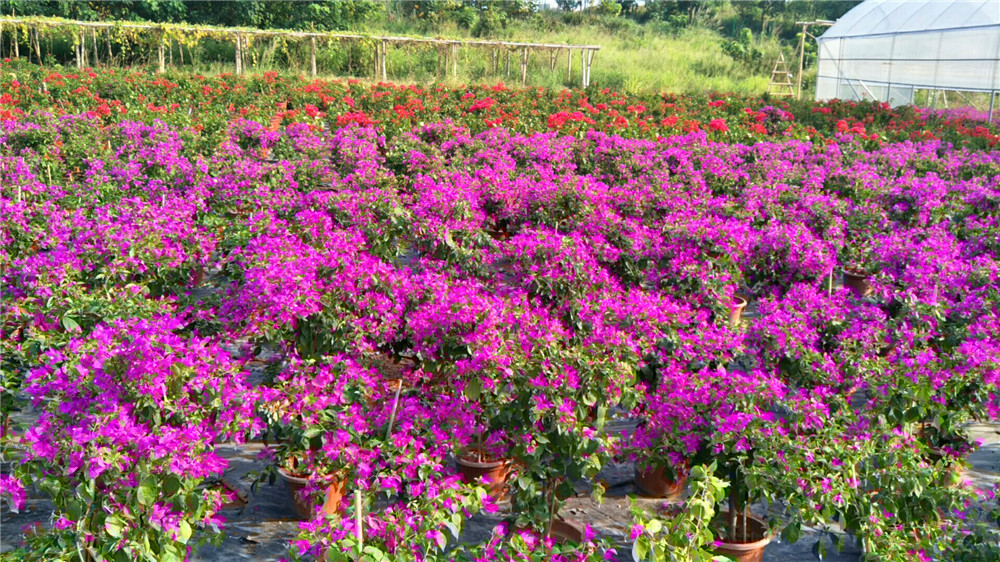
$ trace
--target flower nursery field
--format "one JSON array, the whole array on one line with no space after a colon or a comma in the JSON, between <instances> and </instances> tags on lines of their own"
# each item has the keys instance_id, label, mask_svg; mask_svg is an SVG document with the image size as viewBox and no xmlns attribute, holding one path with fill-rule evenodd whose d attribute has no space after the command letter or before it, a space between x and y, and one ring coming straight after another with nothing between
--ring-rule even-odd
<instances>
[{"instance_id":1,"label":"flower nursery field","mask_svg":"<svg viewBox=\"0 0 1000 562\"><path fill-rule=\"evenodd\" d=\"M15 535L4 529L5 560L181 560L218 552L255 498L287 494L281 517L298 519L277 555L295 560L725 560L735 550L798 542L819 557L842 547L865 560L999 560L996 501L988 477L968 484L965 471L1000 412L1000 158L998 129L958 116L875 104L782 102L742 96L624 96L606 90L562 91L475 86L454 88L230 76L162 75L107 69L75 72L6 61L0 72L2 430L4 518L34 504L47 514L40 526ZM583 493L619 506L617 534L580 504ZM621 484L643 496L630 514Z\"/></svg>"}]
</instances>

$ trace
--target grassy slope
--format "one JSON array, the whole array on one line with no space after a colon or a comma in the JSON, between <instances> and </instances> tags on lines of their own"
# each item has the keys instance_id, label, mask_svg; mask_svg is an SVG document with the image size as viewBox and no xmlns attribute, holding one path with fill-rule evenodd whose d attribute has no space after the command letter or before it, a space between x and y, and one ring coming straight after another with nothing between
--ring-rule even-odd
<instances>
[{"instance_id":1,"label":"grassy slope","mask_svg":"<svg viewBox=\"0 0 1000 562\"><path fill-rule=\"evenodd\" d=\"M686 28L670 36L637 27L628 32L614 33L592 25L565 26L544 30L523 25L506 28L497 40L543 43L595 44L602 47L595 57L591 79L593 84L627 92L651 91L690 92L712 91L758 93L766 91L772 62L777 55L777 42L758 44L765 53L764 62L755 69L749 69L734 61L721 51L722 36L713 31L698 27ZM438 54L432 49L414 47L390 48L388 56L388 80L402 83L424 83L438 81L449 83L483 82L516 84L521 80L518 53L512 53L510 77L504 74L504 59L501 55L499 74L493 74L488 50L467 48L459 49L459 77L452 76L450 62L447 77L437 76ZM580 85L581 59L577 51L572 64L572 76L568 81L565 54L560 55L554 72L549 70L549 54L533 53L529 62L528 85L554 88ZM265 45L260 46L260 63L250 71L274 70L302 74L308 72L308 52L304 45L289 42L276 57L267 57ZM469 37L468 32L453 26L438 27L430 33L403 24L387 24L379 28L369 29L367 33L456 38ZM335 44L329 47L320 45L318 60L320 74L328 77L343 76L348 56L344 47ZM372 78L372 49L355 47L350 56L354 69L349 75L364 79ZM230 63L201 64L199 70L211 72L232 71ZM232 60L220 53L219 60Z\"/></svg>"}]
</instances>

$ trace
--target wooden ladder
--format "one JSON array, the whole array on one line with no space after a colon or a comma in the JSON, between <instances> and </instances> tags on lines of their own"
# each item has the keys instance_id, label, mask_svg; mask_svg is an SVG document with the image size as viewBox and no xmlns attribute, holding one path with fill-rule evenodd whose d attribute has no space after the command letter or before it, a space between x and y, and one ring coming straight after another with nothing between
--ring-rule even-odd
<instances>
[{"instance_id":1,"label":"wooden ladder","mask_svg":"<svg viewBox=\"0 0 1000 562\"><path fill-rule=\"evenodd\" d=\"M772 71L768 88L768 94L772 96L783 97L795 97L795 88L792 82L792 75L789 71L786 61L782 53L779 52L779 57L775 63Z\"/></svg>"}]
</instances>

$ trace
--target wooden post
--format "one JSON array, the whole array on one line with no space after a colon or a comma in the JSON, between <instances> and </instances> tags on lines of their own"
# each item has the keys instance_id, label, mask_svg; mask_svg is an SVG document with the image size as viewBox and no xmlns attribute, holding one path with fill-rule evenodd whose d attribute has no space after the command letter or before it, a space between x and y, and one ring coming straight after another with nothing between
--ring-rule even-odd
<instances>
[{"instance_id":1,"label":"wooden post","mask_svg":"<svg viewBox=\"0 0 1000 562\"><path fill-rule=\"evenodd\" d=\"M802 74L804 70L804 48L807 25L803 23L802 32L800 39L799 52L799 65L797 77L796 96L797 101L801 99L802 79Z\"/></svg>"},{"instance_id":2,"label":"wooden post","mask_svg":"<svg viewBox=\"0 0 1000 562\"><path fill-rule=\"evenodd\" d=\"M236 74L238 75L242 74L242 63L241 40L241 35L238 33L236 33L235 38L235 56Z\"/></svg>"},{"instance_id":3,"label":"wooden post","mask_svg":"<svg viewBox=\"0 0 1000 562\"><path fill-rule=\"evenodd\" d=\"M581 49L581 84L584 89L587 85L586 66L586 49Z\"/></svg>"},{"instance_id":4,"label":"wooden post","mask_svg":"<svg viewBox=\"0 0 1000 562\"><path fill-rule=\"evenodd\" d=\"M995 89L994 91L991 91L987 119L987 123L992 123L993 119L994 108L996 93Z\"/></svg>"},{"instance_id":5,"label":"wooden post","mask_svg":"<svg viewBox=\"0 0 1000 562\"><path fill-rule=\"evenodd\" d=\"M521 76L521 84L522 86L526 85L527 69L529 52L527 47L522 48Z\"/></svg>"},{"instance_id":6,"label":"wooden post","mask_svg":"<svg viewBox=\"0 0 1000 562\"><path fill-rule=\"evenodd\" d=\"M387 57L388 41L384 39L382 40L381 57L381 77L382 81L387 81Z\"/></svg>"},{"instance_id":7,"label":"wooden post","mask_svg":"<svg viewBox=\"0 0 1000 562\"><path fill-rule=\"evenodd\" d=\"M20 57L19 52L19 46L18 29L15 25L13 35L13 41L15 59Z\"/></svg>"},{"instance_id":8,"label":"wooden post","mask_svg":"<svg viewBox=\"0 0 1000 562\"><path fill-rule=\"evenodd\" d=\"M316 48L316 40L314 35L310 39L311 70L311 76L315 78L317 75Z\"/></svg>"},{"instance_id":9,"label":"wooden post","mask_svg":"<svg viewBox=\"0 0 1000 562\"><path fill-rule=\"evenodd\" d=\"M451 48L451 52L453 71L453 77L457 78L458 70L458 43L452 43Z\"/></svg>"},{"instance_id":10,"label":"wooden post","mask_svg":"<svg viewBox=\"0 0 1000 562\"><path fill-rule=\"evenodd\" d=\"M172 67L174 66L173 51L173 46L174 42L172 38L169 43L167 48L169 65Z\"/></svg>"},{"instance_id":11,"label":"wooden post","mask_svg":"<svg viewBox=\"0 0 1000 562\"><path fill-rule=\"evenodd\" d=\"M594 54L594 50L587 50L587 86L589 87L591 83L591 75L592 63Z\"/></svg>"},{"instance_id":12,"label":"wooden post","mask_svg":"<svg viewBox=\"0 0 1000 562\"><path fill-rule=\"evenodd\" d=\"M557 51L553 50L549 50L550 60L550 72L554 70L555 68Z\"/></svg>"},{"instance_id":13,"label":"wooden post","mask_svg":"<svg viewBox=\"0 0 1000 562\"><path fill-rule=\"evenodd\" d=\"M39 64L40 68L44 66L41 50L41 46L40 42L39 33L37 28L32 28L34 37L35 49Z\"/></svg>"},{"instance_id":14,"label":"wooden post","mask_svg":"<svg viewBox=\"0 0 1000 562\"><path fill-rule=\"evenodd\" d=\"M510 75L510 60L511 54L510 49L506 49L506 75L509 79Z\"/></svg>"},{"instance_id":15,"label":"wooden post","mask_svg":"<svg viewBox=\"0 0 1000 562\"><path fill-rule=\"evenodd\" d=\"M571 81L572 61L572 50L567 48L567 82Z\"/></svg>"},{"instance_id":16,"label":"wooden post","mask_svg":"<svg viewBox=\"0 0 1000 562\"><path fill-rule=\"evenodd\" d=\"M97 31L92 29L91 35L93 48L93 66L99 66L98 48Z\"/></svg>"},{"instance_id":17,"label":"wooden post","mask_svg":"<svg viewBox=\"0 0 1000 562\"><path fill-rule=\"evenodd\" d=\"M179 41L178 40L178 45L179 59L181 67L183 67L185 63L184 56L183 48L184 48L183 42Z\"/></svg>"},{"instance_id":18,"label":"wooden post","mask_svg":"<svg viewBox=\"0 0 1000 562\"><path fill-rule=\"evenodd\" d=\"M165 72L165 44L164 44L162 35L161 33L160 40L158 46L158 53L159 73Z\"/></svg>"},{"instance_id":19,"label":"wooden post","mask_svg":"<svg viewBox=\"0 0 1000 562\"><path fill-rule=\"evenodd\" d=\"M109 30L105 36L108 53L108 63L113 66L114 62L114 58L111 41L111 31Z\"/></svg>"}]
</instances>

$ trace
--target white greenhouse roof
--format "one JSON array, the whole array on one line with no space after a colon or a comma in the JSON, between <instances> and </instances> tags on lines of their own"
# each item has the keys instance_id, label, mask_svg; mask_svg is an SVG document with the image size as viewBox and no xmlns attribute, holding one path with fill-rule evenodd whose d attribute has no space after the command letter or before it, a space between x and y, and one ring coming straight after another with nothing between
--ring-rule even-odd
<instances>
[{"instance_id":1,"label":"white greenhouse roof","mask_svg":"<svg viewBox=\"0 0 1000 562\"><path fill-rule=\"evenodd\" d=\"M851 10L841 18L820 37L820 41L836 38L922 32L937 30L946 30L985 26L1000 25L1000 0L868 0Z\"/></svg>"},{"instance_id":2,"label":"white greenhouse roof","mask_svg":"<svg viewBox=\"0 0 1000 562\"><path fill-rule=\"evenodd\" d=\"M819 54L816 99L875 99L897 105L912 102L915 89L938 89L980 91L1000 91L1000 0L867 0L843 16L817 40Z\"/></svg>"}]
</instances>

